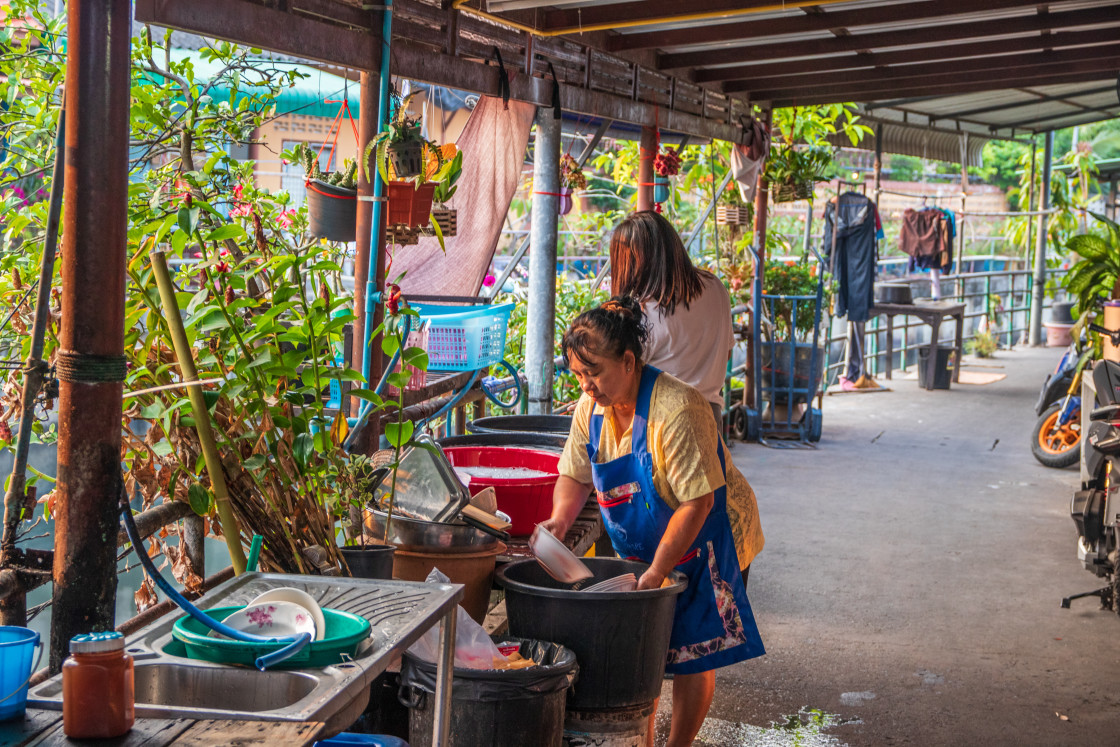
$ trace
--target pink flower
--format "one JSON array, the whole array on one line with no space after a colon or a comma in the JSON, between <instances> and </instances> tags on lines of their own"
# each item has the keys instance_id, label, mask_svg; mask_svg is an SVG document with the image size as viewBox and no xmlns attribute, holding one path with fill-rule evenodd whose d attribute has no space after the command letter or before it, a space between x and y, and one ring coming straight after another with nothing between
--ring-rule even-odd
<instances>
[{"instance_id":1,"label":"pink flower","mask_svg":"<svg viewBox=\"0 0 1120 747\"><path fill-rule=\"evenodd\" d=\"M289 209L281 212L277 217L276 222L279 227L283 229L289 228L293 223L294 217L297 212L293 209Z\"/></svg>"},{"instance_id":2,"label":"pink flower","mask_svg":"<svg viewBox=\"0 0 1120 747\"><path fill-rule=\"evenodd\" d=\"M230 217L246 217L252 214L252 206L247 203L240 203L233 206L230 210Z\"/></svg>"},{"instance_id":3,"label":"pink flower","mask_svg":"<svg viewBox=\"0 0 1120 747\"><path fill-rule=\"evenodd\" d=\"M239 201L243 199L243 186L240 184L236 184L233 188L232 192L235 199Z\"/></svg>"},{"instance_id":4,"label":"pink flower","mask_svg":"<svg viewBox=\"0 0 1120 747\"><path fill-rule=\"evenodd\" d=\"M487 273L483 281L483 287L489 287L493 286L496 282L496 277Z\"/></svg>"},{"instance_id":5,"label":"pink flower","mask_svg":"<svg viewBox=\"0 0 1120 747\"><path fill-rule=\"evenodd\" d=\"M225 262L219 262L214 267L215 271L219 273L225 273L230 271L230 266Z\"/></svg>"}]
</instances>

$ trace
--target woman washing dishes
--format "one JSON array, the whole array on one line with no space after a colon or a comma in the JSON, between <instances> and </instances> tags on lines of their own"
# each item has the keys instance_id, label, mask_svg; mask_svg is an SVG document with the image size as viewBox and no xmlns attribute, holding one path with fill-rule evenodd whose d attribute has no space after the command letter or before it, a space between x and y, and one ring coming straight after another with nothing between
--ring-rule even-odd
<instances>
[{"instance_id":1,"label":"woman washing dishes","mask_svg":"<svg viewBox=\"0 0 1120 747\"><path fill-rule=\"evenodd\" d=\"M644 348L645 362L670 374L698 389L709 403L722 432L723 387L729 358L735 342L732 329L730 297L722 282L712 274L693 265L677 232L664 216L652 211L630 213L615 229L610 240L611 293L617 296L630 296L640 300L649 330L649 339Z\"/></svg>"},{"instance_id":2,"label":"woman washing dishes","mask_svg":"<svg viewBox=\"0 0 1120 747\"><path fill-rule=\"evenodd\" d=\"M764 542L752 489L728 458L713 422L709 405L699 391L642 361L647 334L640 305L631 298L617 297L577 317L562 339L563 352L583 391L559 468L551 518L540 526L563 538L594 488L614 548L621 557L640 559L651 566L638 580L638 589L658 588L673 569L686 574L689 587L678 597L666 671L674 674L670 747L692 744L712 703L715 670L765 653L745 591L743 573Z\"/></svg>"}]
</instances>

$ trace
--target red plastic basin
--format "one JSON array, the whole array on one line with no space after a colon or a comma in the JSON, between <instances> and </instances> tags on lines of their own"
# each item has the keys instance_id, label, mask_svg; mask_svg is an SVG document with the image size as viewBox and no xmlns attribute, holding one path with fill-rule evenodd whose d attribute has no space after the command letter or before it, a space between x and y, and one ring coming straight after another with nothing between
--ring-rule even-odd
<instances>
[{"instance_id":1,"label":"red plastic basin","mask_svg":"<svg viewBox=\"0 0 1120 747\"><path fill-rule=\"evenodd\" d=\"M488 487L494 487L498 509L510 516L512 525L509 532L512 536L529 536L537 524L551 517L553 489L558 478L559 453L513 447L465 446L460 447L444 447L444 451L452 465L458 467L523 468L549 473L541 476L511 477L472 476L468 488L473 495Z\"/></svg>"}]
</instances>

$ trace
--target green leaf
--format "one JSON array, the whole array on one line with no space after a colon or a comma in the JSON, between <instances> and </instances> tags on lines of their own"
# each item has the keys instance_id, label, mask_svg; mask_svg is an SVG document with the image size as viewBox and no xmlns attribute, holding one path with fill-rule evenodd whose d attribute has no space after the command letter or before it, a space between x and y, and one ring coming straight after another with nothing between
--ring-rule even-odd
<instances>
[{"instance_id":1,"label":"green leaf","mask_svg":"<svg viewBox=\"0 0 1120 747\"><path fill-rule=\"evenodd\" d=\"M212 502L212 493L199 483L192 483L188 489L188 501L192 509L197 515L202 516L208 515Z\"/></svg>"},{"instance_id":2,"label":"green leaf","mask_svg":"<svg viewBox=\"0 0 1120 747\"><path fill-rule=\"evenodd\" d=\"M241 226L234 224L226 224L209 233L206 237L207 241L215 242L233 238L241 238L245 236L245 231Z\"/></svg>"},{"instance_id":3,"label":"green leaf","mask_svg":"<svg viewBox=\"0 0 1120 747\"><path fill-rule=\"evenodd\" d=\"M166 440L161 440L152 446L152 451L157 455L163 457L170 456L173 450L171 443Z\"/></svg>"},{"instance_id":4,"label":"green leaf","mask_svg":"<svg viewBox=\"0 0 1120 747\"><path fill-rule=\"evenodd\" d=\"M406 348L402 356L405 363L421 371L426 371L429 364L429 358L428 354L424 349L416 347Z\"/></svg>"},{"instance_id":5,"label":"green leaf","mask_svg":"<svg viewBox=\"0 0 1120 747\"><path fill-rule=\"evenodd\" d=\"M414 431L414 425L412 421L405 421L402 423L390 423L385 425L385 438L395 447L403 447L411 438Z\"/></svg>"},{"instance_id":6,"label":"green leaf","mask_svg":"<svg viewBox=\"0 0 1120 747\"><path fill-rule=\"evenodd\" d=\"M204 387L202 394L208 411L213 411L220 398L220 394L218 391L210 389Z\"/></svg>"},{"instance_id":7,"label":"green leaf","mask_svg":"<svg viewBox=\"0 0 1120 747\"><path fill-rule=\"evenodd\" d=\"M387 335L382 338L382 349L385 355L393 356L399 349L399 342L397 338L391 335Z\"/></svg>"},{"instance_id":8,"label":"green leaf","mask_svg":"<svg viewBox=\"0 0 1120 747\"><path fill-rule=\"evenodd\" d=\"M200 209L196 207L188 208L184 206L179 208L177 215L177 222L182 231L189 235L193 235L197 227Z\"/></svg>"},{"instance_id":9,"label":"green leaf","mask_svg":"<svg viewBox=\"0 0 1120 747\"><path fill-rule=\"evenodd\" d=\"M145 419L155 419L159 418L163 411L163 403L157 401L157 402L147 405L141 408L140 413L141 417Z\"/></svg>"},{"instance_id":10,"label":"green leaf","mask_svg":"<svg viewBox=\"0 0 1120 747\"><path fill-rule=\"evenodd\" d=\"M411 380L412 376L411 372L398 372L387 375L386 380L389 385L401 389L407 386Z\"/></svg>"},{"instance_id":11,"label":"green leaf","mask_svg":"<svg viewBox=\"0 0 1120 747\"><path fill-rule=\"evenodd\" d=\"M272 362L272 357L271 350L266 348L259 353L247 367L249 369L257 367Z\"/></svg>"},{"instance_id":12,"label":"green leaf","mask_svg":"<svg viewBox=\"0 0 1120 747\"><path fill-rule=\"evenodd\" d=\"M1110 245L1098 236L1084 234L1070 238L1066 245L1067 249L1075 252L1086 259L1097 262L1107 259L1110 255Z\"/></svg>"},{"instance_id":13,"label":"green leaf","mask_svg":"<svg viewBox=\"0 0 1120 747\"><path fill-rule=\"evenodd\" d=\"M311 456L314 450L314 440L310 433L300 433L295 437L293 445L293 456L301 473L305 473Z\"/></svg>"},{"instance_id":14,"label":"green leaf","mask_svg":"<svg viewBox=\"0 0 1120 747\"><path fill-rule=\"evenodd\" d=\"M349 396L355 397L369 402L379 407L383 405L384 402L381 396L369 389L352 389L346 394Z\"/></svg>"},{"instance_id":15,"label":"green leaf","mask_svg":"<svg viewBox=\"0 0 1120 747\"><path fill-rule=\"evenodd\" d=\"M253 471L258 470L264 466L267 461L267 457L261 454L257 454L243 461L243 468L248 471Z\"/></svg>"}]
</instances>

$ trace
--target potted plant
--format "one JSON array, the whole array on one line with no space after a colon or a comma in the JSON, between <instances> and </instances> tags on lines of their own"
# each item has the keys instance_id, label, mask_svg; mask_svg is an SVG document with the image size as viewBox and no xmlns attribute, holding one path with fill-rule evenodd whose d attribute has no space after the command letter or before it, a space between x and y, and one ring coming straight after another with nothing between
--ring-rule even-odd
<instances>
[{"instance_id":1,"label":"potted plant","mask_svg":"<svg viewBox=\"0 0 1120 747\"><path fill-rule=\"evenodd\" d=\"M800 296L815 296L820 281L818 265L810 265L806 260L791 264L767 260L763 279L765 295L779 297L766 307L772 310L772 317L763 321L769 341L762 345L762 376L772 377L777 390L790 387L791 375L794 386L814 391L821 372L824 357L818 354L816 371L810 377L813 331L815 319L810 306L781 297ZM821 303L826 309L830 300L826 292L822 297ZM793 312L796 306L797 312L796 319Z\"/></svg>"},{"instance_id":2,"label":"potted plant","mask_svg":"<svg viewBox=\"0 0 1120 747\"><path fill-rule=\"evenodd\" d=\"M436 183L428 179L440 171L444 162L440 147L422 136L419 119L409 114L408 107L412 96L397 100L397 104L395 114L384 130L377 135L367 146L363 161L367 179L371 178L371 165L376 169L387 187L387 226L402 225L410 228L428 225ZM425 151L434 158L434 168L430 158L425 158Z\"/></svg>"},{"instance_id":3,"label":"potted plant","mask_svg":"<svg viewBox=\"0 0 1120 747\"><path fill-rule=\"evenodd\" d=\"M392 577L394 545L382 543L366 544L362 520L363 513L374 498L375 490L382 480L385 471L376 467L368 455L352 454L339 466L335 481L339 499L335 507L336 515L340 523L343 542L340 552L352 576L362 578L388 579Z\"/></svg>"},{"instance_id":4,"label":"potted plant","mask_svg":"<svg viewBox=\"0 0 1120 747\"><path fill-rule=\"evenodd\" d=\"M678 174L680 169L681 161L679 154L674 150L664 150L658 152L654 159L654 202L659 204L668 200L670 195L670 186L669 178Z\"/></svg>"},{"instance_id":5,"label":"potted plant","mask_svg":"<svg viewBox=\"0 0 1120 747\"><path fill-rule=\"evenodd\" d=\"M563 154L560 159L560 194L557 212L561 215L567 215L573 208L572 191L577 190L583 190L587 188L587 178L578 162L569 154Z\"/></svg>"},{"instance_id":6,"label":"potted plant","mask_svg":"<svg viewBox=\"0 0 1120 747\"><path fill-rule=\"evenodd\" d=\"M457 211L446 206L457 190L457 182L462 173L463 151L457 151L451 159L447 159L434 178L436 184L433 195L433 206L430 213L433 228L438 230L443 237L451 237L457 234Z\"/></svg>"},{"instance_id":7,"label":"potted plant","mask_svg":"<svg viewBox=\"0 0 1120 747\"><path fill-rule=\"evenodd\" d=\"M339 242L353 242L356 237L357 191L356 185L357 163L350 159L344 161L342 170L325 173L321 170L317 154L305 143L301 142L293 149L284 153L284 159L302 164L306 175L307 200L309 231L313 236Z\"/></svg>"},{"instance_id":8,"label":"potted plant","mask_svg":"<svg viewBox=\"0 0 1120 747\"><path fill-rule=\"evenodd\" d=\"M1096 233L1081 234L1070 238L1066 244L1067 250L1081 257L1065 276L1064 283L1069 295L1077 301L1074 319L1093 309L1098 301L1120 299L1120 225L1103 215L1094 212L1090 214L1106 229L1103 236Z\"/></svg>"},{"instance_id":9,"label":"potted plant","mask_svg":"<svg viewBox=\"0 0 1120 747\"><path fill-rule=\"evenodd\" d=\"M773 149L764 169L764 175L770 186L770 191L774 202L779 203L812 198L815 182L826 179L826 170L832 161L832 149L827 145L807 146L797 146L789 141Z\"/></svg>"}]
</instances>

